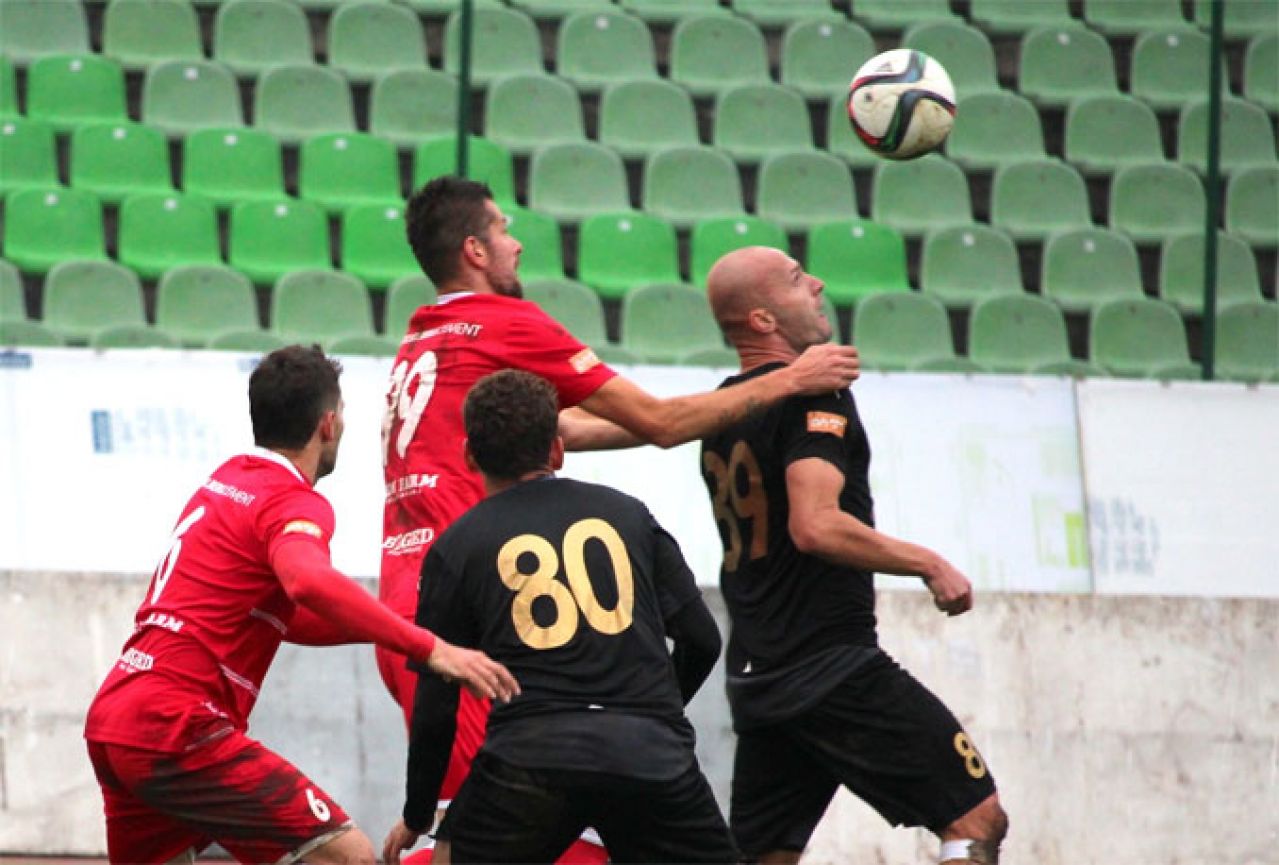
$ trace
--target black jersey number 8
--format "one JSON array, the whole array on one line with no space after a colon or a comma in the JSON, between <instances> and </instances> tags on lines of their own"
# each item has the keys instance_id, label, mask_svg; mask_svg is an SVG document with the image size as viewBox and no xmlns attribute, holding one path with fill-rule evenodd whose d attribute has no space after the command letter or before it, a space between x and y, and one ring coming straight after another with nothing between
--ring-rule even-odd
<instances>
[{"instance_id":1,"label":"black jersey number 8","mask_svg":"<svg viewBox=\"0 0 1279 865\"><path fill-rule=\"evenodd\" d=\"M561 546L568 587L554 578L560 569L560 558L551 542L537 535L525 534L510 539L500 549L497 562L499 575L505 585L517 593L512 604L511 615L516 632L526 645L537 650L558 648L571 640L577 631L580 611L592 629L607 635L619 634L630 626L633 618L634 586L630 560L623 540L610 524L596 517L577 521L566 531ZM604 609L595 594L585 562L585 545L592 539L603 544L610 558L617 587L618 602L612 610ZM555 606L555 617L547 626L539 625L533 615L533 605L538 597L548 597ZM518 561L526 552L534 557L537 563L531 573L521 571Z\"/></svg>"},{"instance_id":2,"label":"black jersey number 8","mask_svg":"<svg viewBox=\"0 0 1279 865\"><path fill-rule=\"evenodd\" d=\"M768 505L758 462L746 441L739 441L733 446L727 466L719 455L710 451L704 452L703 463L704 471L714 478L713 507L715 519L726 527L726 539L723 568L732 573L738 569L742 550L741 531L738 520L751 520L751 542L749 560L755 560L766 555L768 548ZM738 475L743 468L746 475L746 492L739 491Z\"/></svg>"}]
</instances>

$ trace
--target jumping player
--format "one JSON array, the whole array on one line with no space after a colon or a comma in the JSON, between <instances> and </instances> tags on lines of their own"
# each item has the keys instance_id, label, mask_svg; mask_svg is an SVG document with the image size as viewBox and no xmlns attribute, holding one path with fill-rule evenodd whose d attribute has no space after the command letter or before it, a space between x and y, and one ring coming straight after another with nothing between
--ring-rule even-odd
<instances>
[{"instance_id":1,"label":"jumping player","mask_svg":"<svg viewBox=\"0 0 1279 865\"><path fill-rule=\"evenodd\" d=\"M216 840L243 863L373 863L373 846L334 800L294 766L246 735L247 720L281 641L320 645L373 641L405 653L432 670L462 682L482 697L508 699L519 690L507 670L479 652L458 648L401 619L330 565L328 544L335 526L332 507L312 486L334 468L344 424L338 365L316 348L290 346L267 355L250 376L249 401L256 450L230 459L213 472L187 503L135 617L135 628L89 709L85 731L90 757L104 797L109 858L112 863L161 863L193 860L194 853Z\"/></svg>"},{"instance_id":2,"label":"jumping player","mask_svg":"<svg viewBox=\"0 0 1279 865\"><path fill-rule=\"evenodd\" d=\"M724 545L721 587L732 625L726 660L728 696L737 737L730 822L743 853L762 864L796 863L839 784L845 785L893 824L925 826L941 838L941 862L993 865L1008 825L989 770L970 738L946 707L877 646L873 571L922 577L940 610L955 616L972 608L972 587L965 576L936 552L875 531L868 479L870 447L850 391L846 389L818 396L792 398L703 441L702 469ZM707 282L711 305L720 327L739 354L742 371L721 385L729 391L792 363L807 347L829 340L832 328L822 313L822 283L779 250L754 247L729 253L714 265Z\"/></svg>"}]
</instances>

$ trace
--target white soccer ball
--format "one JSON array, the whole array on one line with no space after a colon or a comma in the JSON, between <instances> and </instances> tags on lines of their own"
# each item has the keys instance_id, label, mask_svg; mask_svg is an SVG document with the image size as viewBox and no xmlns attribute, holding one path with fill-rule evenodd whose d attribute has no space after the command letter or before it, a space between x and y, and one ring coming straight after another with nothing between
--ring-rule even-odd
<instances>
[{"instance_id":1,"label":"white soccer ball","mask_svg":"<svg viewBox=\"0 0 1279 865\"><path fill-rule=\"evenodd\" d=\"M945 69L936 60L921 52L910 49L893 49L872 57L858 70L849 87L847 106L849 118L855 133L875 153L891 159L912 159L934 150L945 140L953 125L956 110L954 87Z\"/></svg>"}]
</instances>

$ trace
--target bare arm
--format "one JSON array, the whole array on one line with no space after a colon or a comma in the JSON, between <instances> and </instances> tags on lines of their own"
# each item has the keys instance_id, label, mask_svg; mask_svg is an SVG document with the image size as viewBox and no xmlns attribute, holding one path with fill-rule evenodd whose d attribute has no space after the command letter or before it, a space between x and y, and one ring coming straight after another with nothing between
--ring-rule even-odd
<instances>
[{"instance_id":1,"label":"bare arm","mask_svg":"<svg viewBox=\"0 0 1279 865\"><path fill-rule=\"evenodd\" d=\"M644 440L612 422L595 416L579 408L574 407L560 411L558 433L563 439L567 451L578 451L612 450L634 447L647 443Z\"/></svg>"},{"instance_id":2,"label":"bare arm","mask_svg":"<svg viewBox=\"0 0 1279 865\"><path fill-rule=\"evenodd\" d=\"M612 422L645 442L667 448L705 437L738 422L759 410L789 396L837 391L847 386L860 374L856 348L824 343L810 348L790 365L734 386L704 393L662 399L655 397L621 376L612 379L580 404L590 414Z\"/></svg>"},{"instance_id":3,"label":"bare arm","mask_svg":"<svg viewBox=\"0 0 1279 865\"><path fill-rule=\"evenodd\" d=\"M953 616L970 610L973 602L971 584L963 574L940 555L922 546L897 539L876 530L839 508L839 497L844 485L844 477L836 467L821 458L807 458L791 463L786 470L787 493L790 507L788 529L797 550L831 562L883 573L921 577L932 594L937 608Z\"/></svg>"}]
</instances>

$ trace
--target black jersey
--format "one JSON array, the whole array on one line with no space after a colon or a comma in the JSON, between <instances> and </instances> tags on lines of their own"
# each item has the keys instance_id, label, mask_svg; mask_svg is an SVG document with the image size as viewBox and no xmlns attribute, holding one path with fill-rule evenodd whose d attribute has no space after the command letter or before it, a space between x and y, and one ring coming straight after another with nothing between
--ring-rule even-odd
<instances>
[{"instance_id":1,"label":"black jersey","mask_svg":"<svg viewBox=\"0 0 1279 865\"><path fill-rule=\"evenodd\" d=\"M726 660L730 702L738 730L801 713L868 656L877 645L872 573L831 563L797 550L788 531L789 510L785 474L790 463L809 458L825 459L841 471L846 479L839 507L868 525L873 525L873 505L868 482L870 447L850 391L845 390L819 396L790 398L702 442L701 467L725 550L720 584L732 624ZM720 387L728 387L772 371L781 364L769 364L725 380Z\"/></svg>"},{"instance_id":2,"label":"black jersey","mask_svg":"<svg viewBox=\"0 0 1279 865\"><path fill-rule=\"evenodd\" d=\"M682 697L667 643L667 623L689 603L702 603L700 593L677 545L639 500L603 486L550 477L519 484L485 499L456 521L433 545L424 564L417 622L452 643L480 649L507 666L519 682L523 693L509 703L493 705L484 750L523 767L603 771L663 781L687 769L693 758L693 731L684 714Z\"/></svg>"}]
</instances>

